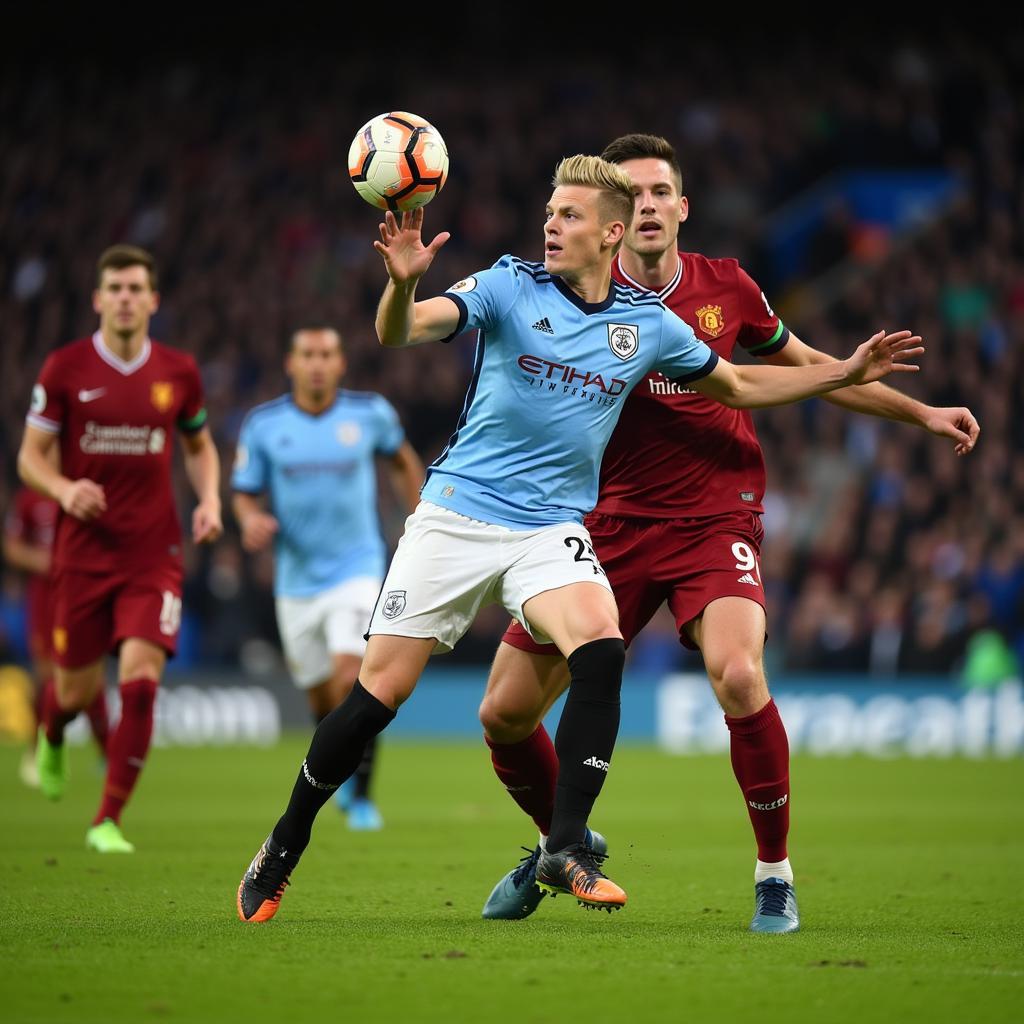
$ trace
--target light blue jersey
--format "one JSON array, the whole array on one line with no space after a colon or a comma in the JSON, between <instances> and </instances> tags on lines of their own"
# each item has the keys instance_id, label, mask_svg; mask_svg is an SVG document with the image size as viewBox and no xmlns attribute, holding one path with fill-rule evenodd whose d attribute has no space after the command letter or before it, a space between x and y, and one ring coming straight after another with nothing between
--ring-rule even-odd
<instances>
[{"instance_id":1,"label":"light blue jersey","mask_svg":"<svg viewBox=\"0 0 1024 1024\"><path fill-rule=\"evenodd\" d=\"M394 456L405 439L395 410L381 395L339 389L335 402L318 416L302 411L288 394L253 409L243 422L231 484L235 490L252 494L268 493L271 510L281 525L275 540L275 593L280 596L310 596L356 576L384 577L386 551L378 523L375 455Z\"/></svg>"},{"instance_id":2,"label":"light blue jersey","mask_svg":"<svg viewBox=\"0 0 1024 1024\"><path fill-rule=\"evenodd\" d=\"M653 369L686 384L713 371L719 357L653 295L613 282L605 302L587 303L541 265L505 255L491 268L457 283L445 294L458 305L461 315L456 334L469 327L480 328L473 374L460 420L443 453L429 469L421 497L465 516L514 529L534 529L547 525L581 520L596 502L600 461L629 391Z\"/></svg>"}]
</instances>

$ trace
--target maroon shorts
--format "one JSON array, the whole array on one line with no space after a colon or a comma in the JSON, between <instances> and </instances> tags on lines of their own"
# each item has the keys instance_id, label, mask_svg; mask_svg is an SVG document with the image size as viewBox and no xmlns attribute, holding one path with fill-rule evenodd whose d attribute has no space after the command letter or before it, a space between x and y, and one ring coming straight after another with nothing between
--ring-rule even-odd
<instances>
[{"instance_id":1,"label":"maroon shorts","mask_svg":"<svg viewBox=\"0 0 1024 1024\"><path fill-rule=\"evenodd\" d=\"M56 573L53 609L53 649L55 662L63 668L76 668L91 664L108 652L115 653L124 639L141 638L165 650L170 657L175 654L181 615L182 569L179 563L166 563L149 569L104 574L86 573L63 568Z\"/></svg>"},{"instance_id":2,"label":"maroon shorts","mask_svg":"<svg viewBox=\"0 0 1024 1024\"><path fill-rule=\"evenodd\" d=\"M710 518L659 520L624 519L593 513L585 519L597 553L614 593L619 610L621 631L627 647L666 600L675 618L682 644L695 649L683 629L716 598L739 596L766 605L760 575L760 544L764 533L758 513L737 512ZM558 654L556 646L537 644L519 623L513 622L502 638L503 642L534 654Z\"/></svg>"},{"instance_id":3,"label":"maroon shorts","mask_svg":"<svg viewBox=\"0 0 1024 1024\"><path fill-rule=\"evenodd\" d=\"M52 645L54 587L50 576L33 576L29 581L27 591L27 636L29 651L34 661L49 661L53 658Z\"/></svg>"}]
</instances>

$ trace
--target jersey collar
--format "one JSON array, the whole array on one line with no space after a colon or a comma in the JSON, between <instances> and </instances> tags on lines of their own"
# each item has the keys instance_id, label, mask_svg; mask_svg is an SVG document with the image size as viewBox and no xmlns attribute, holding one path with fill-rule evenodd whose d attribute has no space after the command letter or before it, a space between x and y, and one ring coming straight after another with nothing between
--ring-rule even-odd
<instances>
[{"instance_id":1,"label":"jersey collar","mask_svg":"<svg viewBox=\"0 0 1024 1024\"><path fill-rule=\"evenodd\" d=\"M129 361L124 360L108 349L103 341L101 331L96 331L92 337L94 349L102 360L125 376L132 374L146 363L151 353L151 340L147 337L144 341L142 348L136 357Z\"/></svg>"},{"instance_id":2,"label":"jersey collar","mask_svg":"<svg viewBox=\"0 0 1024 1024\"><path fill-rule=\"evenodd\" d=\"M659 299L664 301L675 289L681 281L683 269L683 263L677 252L677 269L669 283L655 293ZM628 284L644 293L652 291L642 284L634 280L624 269L620 259L616 258L619 272Z\"/></svg>"},{"instance_id":3,"label":"jersey collar","mask_svg":"<svg viewBox=\"0 0 1024 1024\"><path fill-rule=\"evenodd\" d=\"M603 301L596 303L588 303L581 298L558 276L552 275L551 280L557 289L565 297L584 313L589 315L607 310L615 301L615 290L614 280L610 283L608 296Z\"/></svg>"}]
</instances>

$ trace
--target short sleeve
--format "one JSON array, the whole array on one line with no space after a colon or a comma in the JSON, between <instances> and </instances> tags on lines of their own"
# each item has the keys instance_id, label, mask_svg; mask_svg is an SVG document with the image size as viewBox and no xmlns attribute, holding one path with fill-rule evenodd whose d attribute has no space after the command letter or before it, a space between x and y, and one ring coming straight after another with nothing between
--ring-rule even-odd
<instances>
[{"instance_id":1,"label":"short sleeve","mask_svg":"<svg viewBox=\"0 0 1024 1024\"><path fill-rule=\"evenodd\" d=\"M58 354L54 353L47 358L33 387L29 412L26 420L29 425L52 434L60 434L67 412L67 394L58 363Z\"/></svg>"},{"instance_id":2,"label":"short sleeve","mask_svg":"<svg viewBox=\"0 0 1024 1024\"><path fill-rule=\"evenodd\" d=\"M749 353L762 357L772 355L784 348L789 339L789 332L770 306L762 290L742 268L737 267L737 281L739 304L742 320L737 336L738 343Z\"/></svg>"},{"instance_id":3,"label":"short sleeve","mask_svg":"<svg viewBox=\"0 0 1024 1024\"><path fill-rule=\"evenodd\" d=\"M257 427L251 414L243 422L237 446L231 481L232 490L258 495L268 488L269 468L266 456L261 446Z\"/></svg>"},{"instance_id":4,"label":"short sleeve","mask_svg":"<svg viewBox=\"0 0 1024 1024\"><path fill-rule=\"evenodd\" d=\"M375 403L374 413L376 431L375 452L385 456L391 456L397 453L405 439L405 434L396 411L386 399L380 397Z\"/></svg>"},{"instance_id":5,"label":"short sleeve","mask_svg":"<svg viewBox=\"0 0 1024 1024\"><path fill-rule=\"evenodd\" d=\"M682 385L700 379L713 371L719 359L718 355L703 342L697 339L691 327L668 309L663 309L662 341L659 353L659 360L655 368Z\"/></svg>"},{"instance_id":6,"label":"short sleeve","mask_svg":"<svg viewBox=\"0 0 1024 1024\"><path fill-rule=\"evenodd\" d=\"M193 433L199 431L206 423L207 417L200 374L195 361L189 356L185 376L185 394L177 422L178 429L185 433Z\"/></svg>"},{"instance_id":7,"label":"short sleeve","mask_svg":"<svg viewBox=\"0 0 1024 1024\"><path fill-rule=\"evenodd\" d=\"M444 294L455 302L460 311L459 325L450 337L455 337L466 329L477 328L488 330L494 327L505 317L517 298L521 287L520 272L515 257L507 255L502 257L490 268L465 278L450 287Z\"/></svg>"}]
</instances>

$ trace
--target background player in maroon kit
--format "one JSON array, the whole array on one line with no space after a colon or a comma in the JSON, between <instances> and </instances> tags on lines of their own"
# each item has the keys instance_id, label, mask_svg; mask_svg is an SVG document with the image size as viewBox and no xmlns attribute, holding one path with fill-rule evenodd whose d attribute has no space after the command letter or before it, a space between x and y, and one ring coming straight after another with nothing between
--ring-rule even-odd
<instances>
[{"instance_id":1,"label":"background player in maroon kit","mask_svg":"<svg viewBox=\"0 0 1024 1024\"><path fill-rule=\"evenodd\" d=\"M108 746L108 772L100 806L86 843L101 852L133 852L118 824L146 756L152 732L155 695L167 657L174 654L180 622L182 576L181 535L170 481L174 432L183 434L186 472L199 500L191 520L194 542L212 542L222 533L217 452L205 423L201 385L194 359L149 339L147 326L159 302L154 261L147 251L116 245L101 255L93 304L100 317L100 330L49 355L37 381L17 464L26 484L58 501L63 512L58 524L54 560L56 588L53 637L58 702L48 709L38 745L41 785L54 798L62 793L67 775L62 729L103 685L103 657L116 649L123 714ZM59 471L50 454L59 445Z\"/></svg>"},{"instance_id":2,"label":"background player in maroon kit","mask_svg":"<svg viewBox=\"0 0 1024 1024\"><path fill-rule=\"evenodd\" d=\"M4 558L7 564L26 573L26 631L36 693L35 710L37 720L41 722L46 701L56 701L53 673L52 627L53 580L52 575L52 552L59 509L57 502L23 486L16 494L5 521L3 546ZM101 687L86 711L101 757L105 759L109 728L105 690ZM34 739L22 760L19 771L22 781L35 788L39 783Z\"/></svg>"},{"instance_id":3,"label":"background player in maroon kit","mask_svg":"<svg viewBox=\"0 0 1024 1024\"><path fill-rule=\"evenodd\" d=\"M762 658L767 623L759 563L765 467L749 412L720 405L655 373L631 393L603 458L598 505L585 521L618 602L621 631L627 645L667 600L683 644L700 651L730 732L732 765L744 797L757 842L753 931L792 932L800 926L787 847L789 820L789 751L785 729L768 689ZM797 366L832 360L801 342L779 321L758 287L735 261L677 252L678 229L689 213L678 162L670 143L656 136L628 135L613 141L602 156L623 166L635 182L637 206L631 228L612 268L616 279L655 293L723 358L730 358L737 344L768 362ZM514 622L499 645L480 714L497 776L545 836L549 826L557 764L554 748L540 720L567 683L566 665L555 650L538 645ZM911 423L954 441L957 455L971 451L980 428L967 408L930 408L878 382L831 392L825 399L850 409ZM534 911L541 897L533 882L537 851L498 882L483 911L485 917L522 918Z\"/></svg>"}]
</instances>

